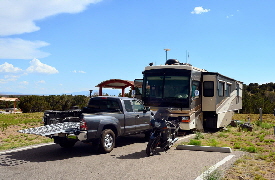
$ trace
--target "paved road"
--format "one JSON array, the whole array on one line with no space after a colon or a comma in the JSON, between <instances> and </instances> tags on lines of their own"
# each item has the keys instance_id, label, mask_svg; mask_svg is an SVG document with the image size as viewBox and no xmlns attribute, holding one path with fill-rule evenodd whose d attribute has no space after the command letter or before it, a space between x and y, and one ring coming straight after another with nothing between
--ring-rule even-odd
<instances>
[{"instance_id":1,"label":"paved road","mask_svg":"<svg viewBox=\"0 0 275 180\"><path fill-rule=\"evenodd\" d=\"M156 155L151 157L147 157L145 151L147 143L142 136L131 136L118 139L117 146L111 153L105 154L98 154L91 150L91 146L87 144L78 143L72 148L68 149L62 148L58 145L54 144L19 151L5 152L0 152L0 179L29 180L36 179L101 179L99 180L108 179L108 180L115 179L173 179L190 180L195 179L210 167L214 165L230 155L234 155L234 157L221 166L222 169L226 168L242 155L242 152L225 153L181 150L177 150L173 148L166 153L161 151Z\"/></svg>"}]
</instances>

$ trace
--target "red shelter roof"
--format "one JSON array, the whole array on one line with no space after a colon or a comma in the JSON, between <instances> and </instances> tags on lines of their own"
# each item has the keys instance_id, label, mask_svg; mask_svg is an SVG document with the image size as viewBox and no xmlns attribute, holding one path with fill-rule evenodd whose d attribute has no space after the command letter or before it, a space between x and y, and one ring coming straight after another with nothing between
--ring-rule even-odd
<instances>
[{"instance_id":1,"label":"red shelter roof","mask_svg":"<svg viewBox=\"0 0 275 180\"><path fill-rule=\"evenodd\" d=\"M107 80L102 82L95 87L99 87L99 96L102 96L102 88L109 88L118 89L122 89L122 95L124 98L124 92L125 88L130 87L131 87L132 91L134 88L134 81L123 80L119 79L109 79L111 80Z\"/></svg>"}]
</instances>

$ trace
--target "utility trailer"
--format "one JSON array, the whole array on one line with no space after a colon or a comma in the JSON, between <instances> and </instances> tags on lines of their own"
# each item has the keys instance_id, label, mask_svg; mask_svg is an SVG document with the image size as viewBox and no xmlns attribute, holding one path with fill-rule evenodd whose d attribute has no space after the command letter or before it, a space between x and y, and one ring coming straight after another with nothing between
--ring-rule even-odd
<instances>
[{"instance_id":1,"label":"utility trailer","mask_svg":"<svg viewBox=\"0 0 275 180\"><path fill-rule=\"evenodd\" d=\"M182 63L175 59L170 59L166 61L165 65L160 65L154 66L151 62L149 66L145 67L145 71L143 71L143 79L135 79L135 96L143 100L144 104L151 107L151 110L157 111L161 107L169 108L170 112L170 119L178 119L180 122L180 129L185 130L192 130L215 129L225 127L231 122L234 112L240 110L242 107L242 93L243 83L216 72L209 72L203 69L194 67L190 64Z\"/></svg>"}]
</instances>

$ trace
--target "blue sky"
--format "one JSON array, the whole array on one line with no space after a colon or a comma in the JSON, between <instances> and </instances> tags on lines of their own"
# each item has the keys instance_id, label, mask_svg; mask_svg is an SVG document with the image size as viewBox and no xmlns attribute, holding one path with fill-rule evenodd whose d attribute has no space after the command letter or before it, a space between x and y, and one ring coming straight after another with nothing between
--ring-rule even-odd
<instances>
[{"instance_id":1,"label":"blue sky","mask_svg":"<svg viewBox=\"0 0 275 180\"><path fill-rule=\"evenodd\" d=\"M116 79L133 80L137 78L142 78L142 71L151 62L158 65L165 63L165 48L169 49L167 58L174 58L186 63L186 52L189 52L189 63L196 67L205 69L212 72L217 72L245 83L262 83L274 82L275 33L274 14L275 1L271 0L229 0L130 0L24 0L0 0L0 92L15 92L25 94L59 94L93 90L98 91L96 85L103 81L110 79Z\"/></svg>"}]
</instances>

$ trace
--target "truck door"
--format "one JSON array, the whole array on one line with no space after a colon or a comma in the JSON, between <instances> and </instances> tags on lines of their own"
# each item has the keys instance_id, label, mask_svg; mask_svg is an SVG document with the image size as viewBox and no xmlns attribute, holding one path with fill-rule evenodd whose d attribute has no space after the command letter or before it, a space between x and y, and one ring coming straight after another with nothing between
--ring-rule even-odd
<instances>
[{"instance_id":1,"label":"truck door","mask_svg":"<svg viewBox=\"0 0 275 180\"><path fill-rule=\"evenodd\" d=\"M133 112L133 108L132 101L130 100L123 100L125 108L126 113L125 111L124 115L125 113L125 120L124 124L125 128L125 134L132 134L136 132L136 115L134 111Z\"/></svg>"},{"instance_id":2,"label":"truck door","mask_svg":"<svg viewBox=\"0 0 275 180\"><path fill-rule=\"evenodd\" d=\"M135 113L136 130L136 131L140 131L148 129L150 129L151 112L149 111L145 112L144 110L145 108L141 101L137 100L133 100L132 102L133 106L133 109Z\"/></svg>"}]
</instances>

